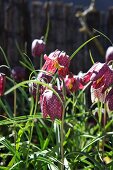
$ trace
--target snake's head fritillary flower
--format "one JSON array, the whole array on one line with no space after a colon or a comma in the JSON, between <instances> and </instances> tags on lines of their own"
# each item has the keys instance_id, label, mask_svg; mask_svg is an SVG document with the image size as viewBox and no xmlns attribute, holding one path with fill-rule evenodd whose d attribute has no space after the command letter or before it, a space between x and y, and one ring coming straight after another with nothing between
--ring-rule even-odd
<instances>
[{"instance_id":1,"label":"snake's head fritillary flower","mask_svg":"<svg viewBox=\"0 0 113 170\"><path fill-rule=\"evenodd\" d=\"M95 63L83 77L82 79L83 83L84 84L88 83L90 80L91 84L91 96L92 102L96 102L98 101L105 102L106 91L113 83L113 70L109 67L110 66L106 64L108 63L102 63L99 62Z\"/></svg>"},{"instance_id":2,"label":"snake's head fritillary flower","mask_svg":"<svg viewBox=\"0 0 113 170\"><path fill-rule=\"evenodd\" d=\"M43 93L40 97L40 100L41 110L43 114L43 117L46 118L47 116L51 116L50 117L51 120L55 120L55 118L57 118L61 120L62 119L63 107L61 102L58 97L54 94L52 90L48 89L45 89ZM62 99L62 94L60 90L57 89L57 92ZM56 91L56 88L55 89Z\"/></svg>"},{"instance_id":3,"label":"snake's head fritillary flower","mask_svg":"<svg viewBox=\"0 0 113 170\"><path fill-rule=\"evenodd\" d=\"M113 46L109 46L111 47L108 47L107 51L106 49L105 59L108 64L109 62L113 61Z\"/></svg>"},{"instance_id":4,"label":"snake's head fritillary flower","mask_svg":"<svg viewBox=\"0 0 113 170\"><path fill-rule=\"evenodd\" d=\"M23 67L19 66L15 66L11 71L11 75L14 80L18 82L19 82L25 79L25 69Z\"/></svg>"},{"instance_id":5,"label":"snake's head fritillary flower","mask_svg":"<svg viewBox=\"0 0 113 170\"><path fill-rule=\"evenodd\" d=\"M32 56L34 57L39 56L40 58L41 54L43 54L45 50L45 42L41 39L35 39L34 41L33 39L32 46L32 50L31 48L32 52Z\"/></svg>"},{"instance_id":6,"label":"snake's head fritillary flower","mask_svg":"<svg viewBox=\"0 0 113 170\"><path fill-rule=\"evenodd\" d=\"M102 92L105 92L107 88L108 89L112 84L113 82L113 71L105 62L104 64L100 70L99 71L97 75L96 73L96 76L92 79L93 81L93 85L94 83L95 88L102 87L103 85Z\"/></svg>"},{"instance_id":7,"label":"snake's head fritillary flower","mask_svg":"<svg viewBox=\"0 0 113 170\"><path fill-rule=\"evenodd\" d=\"M97 101L105 102L106 92L107 88L108 90L109 88L113 83L113 70L105 63L104 63L100 70L98 72L95 76L92 76L91 81L92 79L91 92L91 96L92 102Z\"/></svg>"},{"instance_id":8,"label":"snake's head fritillary flower","mask_svg":"<svg viewBox=\"0 0 113 170\"><path fill-rule=\"evenodd\" d=\"M5 86L6 78L5 74L1 73L0 74L0 95L1 97L4 93Z\"/></svg>"},{"instance_id":9,"label":"snake's head fritillary flower","mask_svg":"<svg viewBox=\"0 0 113 170\"><path fill-rule=\"evenodd\" d=\"M81 80L78 76L74 75L71 73L65 76L67 77L64 78L64 82L67 90L69 92L75 92L80 89L83 89L84 86L82 85Z\"/></svg>"},{"instance_id":10,"label":"snake's head fritillary flower","mask_svg":"<svg viewBox=\"0 0 113 170\"><path fill-rule=\"evenodd\" d=\"M42 70L44 70L51 73L52 74L56 73L57 71L58 73L58 75L64 77L68 74L69 64L70 66L70 61L69 57L66 53L62 51L57 50L51 53L50 54L49 56L45 55L44 54L44 59L46 60L42 68Z\"/></svg>"}]
</instances>

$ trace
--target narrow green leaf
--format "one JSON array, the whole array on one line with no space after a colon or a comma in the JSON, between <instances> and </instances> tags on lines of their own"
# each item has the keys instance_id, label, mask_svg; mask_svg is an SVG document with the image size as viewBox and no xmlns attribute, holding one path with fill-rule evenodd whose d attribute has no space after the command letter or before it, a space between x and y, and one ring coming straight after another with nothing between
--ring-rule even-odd
<instances>
[{"instance_id":1,"label":"narrow green leaf","mask_svg":"<svg viewBox=\"0 0 113 170\"><path fill-rule=\"evenodd\" d=\"M15 170L15 168L20 164L24 162L22 161L20 161L16 163L8 170Z\"/></svg>"},{"instance_id":2,"label":"narrow green leaf","mask_svg":"<svg viewBox=\"0 0 113 170\"><path fill-rule=\"evenodd\" d=\"M72 60L75 55L87 44L94 39L100 36L101 35L96 35L98 36L95 36L91 38L84 43L78 48L77 49L70 57L70 60Z\"/></svg>"},{"instance_id":3,"label":"narrow green leaf","mask_svg":"<svg viewBox=\"0 0 113 170\"><path fill-rule=\"evenodd\" d=\"M53 162L53 161L47 158L41 157L41 156L35 159L42 162L44 162L53 166L54 168L54 170L59 170L59 169Z\"/></svg>"},{"instance_id":4,"label":"narrow green leaf","mask_svg":"<svg viewBox=\"0 0 113 170\"><path fill-rule=\"evenodd\" d=\"M2 166L0 166L0 170L9 170L9 168Z\"/></svg>"},{"instance_id":5,"label":"narrow green leaf","mask_svg":"<svg viewBox=\"0 0 113 170\"><path fill-rule=\"evenodd\" d=\"M28 65L21 61L20 62L23 66L31 71L32 71L32 68L28 66Z\"/></svg>"},{"instance_id":6,"label":"narrow green leaf","mask_svg":"<svg viewBox=\"0 0 113 170\"><path fill-rule=\"evenodd\" d=\"M5 112L6 114L7 112L8 117L11 118L13 117L13 115L11 111L11 108L10 108L8 103L7 102L6 100L3 104L3 102L0 98L0 105L3 109Z\"/></svg>"},{"instance_id":7,"label":"narrow green leaf","mask_svg":"<svg viewBox=\"0 0 113 170\"><path fill-rule=\"evenodd\" d=\"M95 63L92 55L91 50L89 50L89 53L92 64L94 64Z\"/></svg>"},{"instance_id":8,"label":"narrow green leaf","mask_svg":"<svg viewBox=\"0 0 113 170\"><path fill-rule=\"evenodd\" d=\"M0 45L0 49L6 62L7 65L10 69L10 65L6 55L4 51Z\"/></svg>"},{"instance_id":9,"label":"narrow green leaf","mask_svg":"<svg viewBox=\"0 0 113 170\"><path fill-rule=\"evenodd\" d=\"M46 149L49 143L50 139L49 138L49 134L47 138L46 136L46 140L44 142L43 146L43 150Z\"/></svg>"},{"instance_id":10,"label":"narrow green leaf","mask_svg":"<svg viewBox=\"0 0 113 170\"><path fill-rule=\"evenodd\" d=\"M87 156L85 157L90 159L88 160L90 160L94 163L95 167L99 168L99 170L102 169L100 170L104 170L104 169L103 165L94 159L94 157L90 156L89 153L84 152L80 151L82 152L76 151L74 152L73 152L69 154L67 154L67 156L65 157L67 157L74 154L74 155L77 154L80 156L81 155ZM80 161L80 159L77 160ZM77 156L77 158L78 158L78 157Z\"/></svg>"},{"instance_id":11,"label":"narrow green leaf","mask_svg":"<svg viewBox=\"0 0 113 170\"><path fill-rule=\"evenodd\" d=\"M49 14L47 14L47 25L46 32L44 37L44 41L46 44L47 41L49 30L50 25Z\"/></svg>"},{"instance_id":12,"label":"narrow green leaf","mask_svg":"<svg viewBox=\"0 0 113 170\"><path fill-rule=\"evenodd\" d=\"M113 45L112 41L107 37L109 36L107 36L103 33L102 32L97 30L98 29L93 28L94 31L100 34L108 40L111 44L113 47Z\"/></svg>"},{"instance_id":13,"label":"narrow green leaf","mask_svg":"<svg viewBox=\"0 0 113 170\"><path fill-rule=\"evenodd\" d=\"M16 155L16 159L18 159L19 161L20 157L20 156L18 152L14 150L16 149L11 145L10 140L9 142L6 138L5 140L5 137L1 137L3 138L0 138L0 143L6 147L15 157Z\"/></svg>"},{"instance_id":14,"label":"narrow green leaf","mask_svg":"<svg viewBox=\"0 0 113 170\"><path fill-rule=\"evenodd\" d=\"M13 91L21 86L26 85L24 84L35 83L41 85L42 85L49 88L49 89L53 91L54 94L58 97L62 104L63 106L63 102L60 96L59 95L50 85L37 80L26 80L28 81L24 81L17 84L4 93L4 95L6 95Z\"/></svg>"}]
</instances>

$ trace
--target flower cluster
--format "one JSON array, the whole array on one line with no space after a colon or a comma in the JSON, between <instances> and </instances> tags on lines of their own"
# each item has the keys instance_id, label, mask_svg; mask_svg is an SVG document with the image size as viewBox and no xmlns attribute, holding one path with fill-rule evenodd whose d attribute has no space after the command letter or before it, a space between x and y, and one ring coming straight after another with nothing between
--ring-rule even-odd
<instances>
[{"instance_id":1,"label":"flower cluster","mask_svg":"<svg viewBox=\"0 0 113 170\"><path fill-rule=\"evenodd\" d=\"M70 56L65 53L67 52L61 51L57 49L58 50L56 50L52 52L48 55L45 54L43 57L45 61L40 71L35 79L44 83L47 83L51 88L42 86L43 85L39 86L40 100L41 112L42 110L43 116L44 118L48 116L49 116L51 120L54 120L55 118L62 119L63 107L62 103L64 100L63 92L63 88L65 88L67 93L70 94L77 91L78 89L82 89L83 87L82 83L81 82L81 78L78 76L73 75L69 70L70 62ZM29 86L29 91L36 99L37 89L37 84L35 83L30 83ZM37 51L39 50L40 52L40 46L42 46L43 45L38 43L40 42L37 40L38 41L33 41L32 46L32 54ZM61 99L63 101L61 102L58 97L58 95L57 97L51 89L52 88L57 92L57 93Z\"/></svg>"},{"instance_id":2,"label":"flower cluster","mask_svg":"<svg viewBox=\"0 0 113 170\"><path fill-rule=\"evenodd\" d=\"M69 71L70 63L70 57L63 51L61 51L57 49L49 54L50 55L43 54L45 49L45 42L41 39L35 39L32 43L32 49L31 47L33 57L40 56L42 56L44 60L44 63L40 69L39 73L33 77L34 80L39 81L40 81L42 85L36 85L39 84L35 82L29 83L29 91L32 96L33 94L33 96L35 100L37 96L37 92L39 93L40 103L40 107L44 118L48 116L53 120L56 118L61 119L62 119L63 107L62 103L64 102L65 97L63 92L65 91L66 92L65 96L67 94L71 95L71 94L76 92L81 89L83 89L85 85L89 84L90 85L91 97L92 102L97 102L99 101L106 104L107 105L109 110L113 111L113 101L112 103L113 95L113 87L112 89L113 81L113 70L112 66L113 58L113 48L112 46L107 49L105 57L105 62L103 63L97 62L84 74L81 75L83 76L75 75ZM25 71L23 67L17 66L18 67L14 67L11 71L11 75L13 79L17 82L23 81L25 77ZM2 96L4 92L5 82L5 75L1 73L0 76L0 96ZM56 90L56 95L55 93Z\"/></svg>"},{"instance_id":3,"label":"flower cluster","mask_svg":"<svg viewBox=\"0 0 113 170\"><path fill-rule=\"evenodd\" d=\"M109 47L106 52L105 59L106 60L105 63L102 63L98 62L94 64L84 76L83 79L84 84L85 84L90 81L91 83L91 98L92 102L96 102L99 101L107 104L109 110L113 110L113 101L112 103L113 95L113 87L112 89L113 81L113 70L112 66L113 56L113 47Z\"/></svg>"},{"instance_id":4,"label":"flower cluster","mask_svg":"<svg viewBox=\"0 0 113 170\"><path fill-rule=\"evenodd\" d=\"M43 56L45 61L43 66L41 67L42 72L40 72L36 78L37 80L50 84L51 87L56 90L56 91L62 99L63 100L64 98L62 93L62 89L65 88L68 95L69 94L73 93L80 89L83 89L86 84L90 82L91 98L92 102L97 102L99 101L107 104L109 109L113 111L113 103L112 105L113 93L112 85L113 83L113 71L112 67L113 53L113 47L109 47L106 52L106 54L105 59L106 59L105 63L96 62L82 77L75 75L69 71L70 62L70 58L66 53L66 52L58 50L58 49L47 55L46 54ZM55 118L61 119L62 117L62 105L60 101L57 96L53 93L53 91L48 88L41 87L40 90L40 100L41 110L43 114L43 118L44 117L50 116L53 121ZM41 44L45 45L45 43L39 40L35 40L32 44L32 55L35 52L39 51L44 52L44 50L41 51L40 49L43 49ZM33 83L30 86L30 93L33 94L34 98L36 98L36 93L37 85ZM58 78L59 80L59 85L57 82L56 84Z\"/></svg>"}]
</instances>

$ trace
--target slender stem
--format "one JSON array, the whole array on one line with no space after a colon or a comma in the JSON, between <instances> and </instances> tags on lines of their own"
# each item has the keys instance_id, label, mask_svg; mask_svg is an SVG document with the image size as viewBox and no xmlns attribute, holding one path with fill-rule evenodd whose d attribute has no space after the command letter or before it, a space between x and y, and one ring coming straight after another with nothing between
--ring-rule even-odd
<instances>
[{"instance_id":1,"label":"slender stem","mask_svg":"<svg viewBox=\"0 0 113 170\"><path fill-rule=\"evenodd\" d=\"M16 100L17 94L16 93L16 89L14 89L14 108L13 113L14 111L14 117L16 117ZM16 150L16 126L14 122L14 138L15 148Z\"/></svg>"},{"instance_id":2,"label":"slender stem","mask_svg":"<svg viewBox=\"0 0 113 170\"><path fill-rule=\"evenodd\" d=\"M43 62L43 55L41 55L40 58L40 70L42 68Z\"/></svg>"},{"instance_id":3,"label":"slender stem","mask_svg":"<svg viewBox=\"0 0 113 170\"><path fill-rule=\"evenodd\" d=\"M26 168L28 168L28 159L30 147L32 138L33 130L34 124L34 120L33 118L31 125L31 129L30 133L29 142L27 154L26 163ZM38 101L38 97L39 97L37 93L36 97L34 110L34 114L33 115L35 116L37 109ZM39 88L37 86L37 92Z\"/></svg>"},{"instance_id":4,"label":"slender stem","mask_svg":"<svg viewBox=\"0 0 113 170\"><path fill-rule=\"evenodd\" d=\"M72 111L73 117L75 115L76 111L76 106L75 108L76 104L76 101L77 103L75 93L72 94L73 98L73 102Z\"/></svg>"},{"instance_id":5,"label":"slender stem","mask_svg":"<svg viewBox=\"0 0 113 170\"><path fill-rule=\"evenodd\" d=\"M62 120L61 125L61 164L62 162L61 166L61 170L64 170L64 150L63 146L64 138L64 132L63 134L64 128L64 119L65 107L63 106Z\"/></svg>"},{"instance_id":6,"label":"slender stem","mask_svg":"<svg viewBox=\"0 0 113 170\"><path fill-rule=\"evenodd\" d=\"M16 117L16 89L14 89L14 117Z\"/></svg>"},{"instance_id":7,"label":"slender stem","mask_svg":"<svg viewBox=\"0 0 113 170\"><path fill-rule=\"evenodd\" d=\"M105 135L106 132L105 127L107 119L107 113L106 108L106 104L104 104L104 113L103 117L104 115L103 122L103 131ZM104 157L104 148L105 142L105 138L104 136L102 143L102 160Z\"/></svg>"},{"instance_id":8,"label":"slender stem","mask_svg":"<svg viewBox=\"0 0 113 170\"><path fill-rule=\"evenodd\" d=\"M65 110L66 96L66 90L64 80L63 81L63 99L64 97L63 108L62 118L61 127L61 164L62 162L61 166L61 170L64 170L64 150L63 146L64 138L64 118Z\"/></svg>"}]
</instances>

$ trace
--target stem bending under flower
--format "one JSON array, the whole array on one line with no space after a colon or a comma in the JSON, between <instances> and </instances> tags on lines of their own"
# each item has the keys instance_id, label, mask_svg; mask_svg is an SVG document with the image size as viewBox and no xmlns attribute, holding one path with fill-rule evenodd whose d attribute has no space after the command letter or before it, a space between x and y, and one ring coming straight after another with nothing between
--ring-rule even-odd
<instances>
[{"instance_id":1,"label":"stem bending under flower","mask_svg":"<svg viewBox=\"0 0 113 170\"><path fill-rule=\"evenodd\" d=\"M64 116L65 110L65 106L63 106L62 120L61 123L61 162L62 162L61 166L61 170L64 170L64 150L63 146L64 138L64 132L63 134L64 128Z\"/></svg>"}]
</instances>

